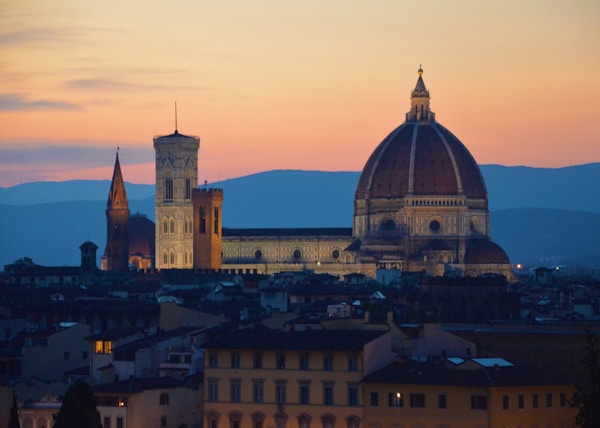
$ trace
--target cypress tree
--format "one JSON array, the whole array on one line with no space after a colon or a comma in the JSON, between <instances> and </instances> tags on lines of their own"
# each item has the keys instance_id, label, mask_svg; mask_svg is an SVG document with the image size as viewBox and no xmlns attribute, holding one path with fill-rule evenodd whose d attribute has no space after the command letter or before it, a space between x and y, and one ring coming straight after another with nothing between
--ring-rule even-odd
<instances>
[{"instance_id":1,"label":"cypress tree","mask_svg":"<svg viewBox=\"0 0 600 428\"><path fill-rule=\"evenodd\" d=\"M13 389L13 401L12 406L10 411L10 415L9 428L20 428L20 424L18 414L18 409L17 396L15 391Z\"/></svg>"},{"instance_id":2,"label":"cypress tree","mask_svg":"<svg viewBox=\"0 0 600 428\"><path fill-rule=\"evenodd\" d=\"M90 386L85 382L81 380L77 380L70 387L64 397L61 408L55 416L54 428L102 428L99 411L97 409L94 395Z\"/></svg>"}]
</instances>

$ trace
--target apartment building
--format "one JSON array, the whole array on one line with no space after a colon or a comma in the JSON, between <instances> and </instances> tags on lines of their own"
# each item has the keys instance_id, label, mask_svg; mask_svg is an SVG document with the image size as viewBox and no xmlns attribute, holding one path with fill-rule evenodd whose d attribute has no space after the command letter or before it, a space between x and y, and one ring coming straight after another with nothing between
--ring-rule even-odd
<instances>
[{"instance_id":1,"label":"apartment building","mask_svg":"<svg viewBox=\"0 0 600 428\"><path fill-rule=\"evenodd\" d=\"M362 426L362 401L361 384L363 377L384 367L395 359L391 351L391 334L387 331L353 331L315 330L286 332L259 328L238 330L205 344L204 389L204 419L206 428L241 428L338 427L358 428Z\"/></svg>"}]
</instances>

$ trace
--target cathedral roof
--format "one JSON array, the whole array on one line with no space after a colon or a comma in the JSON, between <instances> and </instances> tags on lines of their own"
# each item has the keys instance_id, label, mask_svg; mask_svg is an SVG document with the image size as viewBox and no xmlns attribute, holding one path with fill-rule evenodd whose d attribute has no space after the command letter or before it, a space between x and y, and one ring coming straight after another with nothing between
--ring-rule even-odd
<instances>
[{"instance_id":1,"label":"cathedral roof","mask_svg":"<svg viewBox=\"0 0 600 428\"><path fill-rule=\"evenodd\" d=\"M375 149L366 163L359 180L355 195L356 199L383 198L403 198L407 196L464 196L468 198L487 199L487 192L483 177L477 164L467 148L447 129L435 121L435 116L429 109L429 93L425 86L420 68L418 80L411 99L411 110L406 117L406 121L391 132Z\"/></svg>"}]
</instances>

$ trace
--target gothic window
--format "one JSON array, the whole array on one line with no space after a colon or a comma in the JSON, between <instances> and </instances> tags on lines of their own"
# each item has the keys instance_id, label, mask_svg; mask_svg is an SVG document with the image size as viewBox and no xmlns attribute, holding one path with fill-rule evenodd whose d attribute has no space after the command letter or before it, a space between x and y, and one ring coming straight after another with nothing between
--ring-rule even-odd
<instances>
[{"instance_id":1,"label":"gothic window","mask_svg":"<svg viewBox=\"0 0 600 428\"><path fill-rule=\"evenodd\" d=\"M186 178L185 183L185 198L186 200L190 200L191 198L191 180L190 178Z\"/></svg>"},{"instance_id":2,"label":"gothic window","mask_svg":"<svg viewBox=\"0 0 600 428\"><path fill-rule=\"evenodd\" d=\"M170 222L170 233L173 234L175 233L175 222L176 221L172 220Z\"/></svg>"},{"instance_id":3,"label":"gothic window","mask_svg":"<svg viewBox=\"0 0 600 428\"><path fill-rule=\"evenodd\" d=\"M166 234L168 233L168 223L166 219L164 220L163 221L163 233Z\"/></svg>"},{"instance_id":4,"label":"gothic window","mask_svg":"<svg viewBox=\"0 0 600 428\"><path fill-rule=\"evenodd\" d=\"M175 264L175 256L174 252L171 252L170 255L170 264L173 265Z\"/></svg>"},{"instance_id":5,"label":"gothic window","mask_svg":"<svg viewBox=\"0 0 600 428\"><path fill-rule=\"evenodd\" d=\"M173 178L169 177L165 179L165 200L173 200Z\"/></svg>"}]
</instances>

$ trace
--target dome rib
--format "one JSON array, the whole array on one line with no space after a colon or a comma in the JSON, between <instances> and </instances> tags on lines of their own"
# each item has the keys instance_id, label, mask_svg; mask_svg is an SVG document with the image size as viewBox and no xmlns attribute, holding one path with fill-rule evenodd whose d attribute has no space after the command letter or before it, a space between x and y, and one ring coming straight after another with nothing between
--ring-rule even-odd
<instances>
[{"instance_id":1,"label":"dome rib","mask_svg":"<svg viewBox=\"0 0 600 428\"><path fill-rule=\"evenodd\" d=\"M432 128L440 138L445 147L447 151L453 167L455 175L458 194L463 194L463 188L460 173L454 153L449 146L449 144L445 137L440 131L435 123L432 123Z\"/></svg>"}]
</instances>

